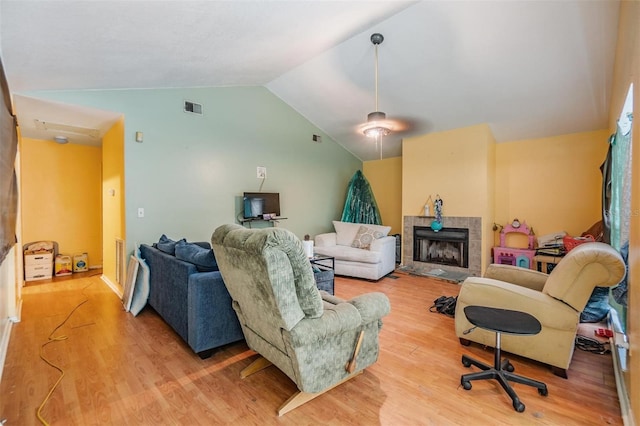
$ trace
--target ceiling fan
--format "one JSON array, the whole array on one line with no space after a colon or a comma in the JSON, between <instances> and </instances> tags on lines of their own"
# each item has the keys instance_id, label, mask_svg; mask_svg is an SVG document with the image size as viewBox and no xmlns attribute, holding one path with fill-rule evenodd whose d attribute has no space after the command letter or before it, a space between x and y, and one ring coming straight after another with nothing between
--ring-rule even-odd
<instances>
[{"instance_id":1,"label":"ceiling fan","mask_svg":"<svg viewBox=\"0 0 640 426\"><path fill-rule=\"evenodd\" d=\"M375 110L367 115L367 122L359 126L359 129L366 137L374 139L376 143L376 148L380 153L380 159L382 159L382 137L388 135L394 131L398 131L405 130L405 124L399 121L387 119L386 114L379 110L378 95L378 47L384 40L384 36L379 33L373 33L370 38L375 50Z\"/></svg>"}]
</instances>

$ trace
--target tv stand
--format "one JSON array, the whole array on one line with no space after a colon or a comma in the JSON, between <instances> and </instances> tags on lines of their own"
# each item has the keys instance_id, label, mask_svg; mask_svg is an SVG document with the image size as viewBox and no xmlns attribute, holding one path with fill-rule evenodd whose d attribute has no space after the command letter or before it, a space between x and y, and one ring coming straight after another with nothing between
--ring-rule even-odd
<instances>
[{"instance_id":1,"label":"tv stand","mask_svg":"<svg viewBox=\"0 0 640 426\"><path fill-rule=\"evenodd\" d=\"M262 222L269 223L273 226L276 227L278 222L281 220L285 220L288 218L284 217L277 217L269 219L257 218L239 219L239 222L245 227L247 223L249 228L252 228L252 223L255 222Z\"/></svg>"}]
</instances>

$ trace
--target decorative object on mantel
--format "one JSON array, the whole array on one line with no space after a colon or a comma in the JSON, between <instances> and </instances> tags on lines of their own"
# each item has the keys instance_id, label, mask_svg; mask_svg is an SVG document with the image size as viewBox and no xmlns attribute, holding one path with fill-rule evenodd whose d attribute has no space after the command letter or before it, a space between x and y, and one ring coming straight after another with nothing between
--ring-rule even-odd
<instances>
[{"instance_id":1,"label":"decorative object on mantel","mask_svg":"<svg viewBox=\"0 0 640 426\"><path fill-rule=\"evenodd\" d=\"M433 203L433 199L432 201L431 195L429 195L425 203L424 208L424 216L426 217L430 216L431 212L431 206Z\"/></svg>"},{"instance_id":2,"label":"decorative object on mantel","mask_svg":"<svg viewBox=\"0 0 640 426\"><path fill-rule=\"evenodd\" d=\"M443 226L442 223L442 210L443 202L439 195L436 195L436 198L433 204L434 204L435 220L431 224L431 228L435 233L441 230Z\"/></svg>"}]
</instances>

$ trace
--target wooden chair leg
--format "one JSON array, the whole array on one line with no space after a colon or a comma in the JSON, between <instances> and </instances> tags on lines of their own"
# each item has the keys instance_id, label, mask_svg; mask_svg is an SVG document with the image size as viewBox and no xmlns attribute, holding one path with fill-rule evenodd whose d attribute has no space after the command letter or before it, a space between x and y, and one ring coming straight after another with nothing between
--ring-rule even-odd
<instances>
[{"instance_id":1,"label":"wooden chair leg","mask_svg":"<svg viewBox=\"0 0 640 426\"><path fill-rule=\"evenodd\" d=\"M354 351L351 360L347 362L345 369L349 374L353 373L356 368L356 359L359 353L363 339L364 335L364 330L361 330L358 335Z\"/></svg>"},{"instance_id":2,"label":"wooden chair leg","mask_svg":"<svg viewBox=\"0 0 640 426\"><path fill-rule=\"evenodd\" d=\"M328 388L320 392L314 393L310 393L299 391L297 391L282 404L278 410L278 415L281 416L292 410L317 397L339 385L362 373L364 371L361 370L348 376L342 380Z\"/></svg>"},{"instance_id":3,"label":"wooden chair leg","mask_svg":"<svg viewBox=\"0 0 640 426\"><path fill-rule=\"evenodd\" d=\"M261 356L254 360L251 364L243 369L240 374L241 380L247 377L272 365L272 363L265 358Z\"/></svg>"}]
</instances>

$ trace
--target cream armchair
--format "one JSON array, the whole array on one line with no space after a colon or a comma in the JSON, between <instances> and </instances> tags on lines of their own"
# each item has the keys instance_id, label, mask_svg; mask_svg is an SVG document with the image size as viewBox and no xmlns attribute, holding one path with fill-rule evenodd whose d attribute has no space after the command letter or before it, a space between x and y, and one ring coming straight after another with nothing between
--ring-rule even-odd
<instances>
[{"instance_id":1,"label":"cream armchair","mask_svg":"<svg viewBox=\"0 0 640 426\"><path fill-rule=\"evenodd\" d=\"M319 291L316 286L311 265L298 238L283 228L246 229L238 225L223 225L213 233L212 243L219 269L231 296L233 308L237 314L248 346L261 356L241 372L243 378L273 364L293 380L299 389L277 412L282 415L361 372L378 359L379 349L378 335L382 324L381 318L390 312L389 299L382 293L363 294L346 301Z\"/></svg>"},{"instance_id":2,"label":"cream armchair","mask_svg":"<svg viewBox=\"0 0 640 426\"><path fill-rule=\"evenodd\" d=\"M570 251L549 274L508 265L493 264L488 267L484 277L470 277L463 282L456 305L455 330L462 344L472 341L491 347L495 344L495 333L474 327L466 318L463 309L470 305L486 306L527 312L537 318L542 324L542 331L534 336L503 335L501 345L503 350L551 365L554 373L565 378L573 355L575 337L581 313L596 286L609 287L618 284L625 276L625 265L619 253L610 246L603 243L587 243L579 246Z\"/></svg>"}]
</instances>

